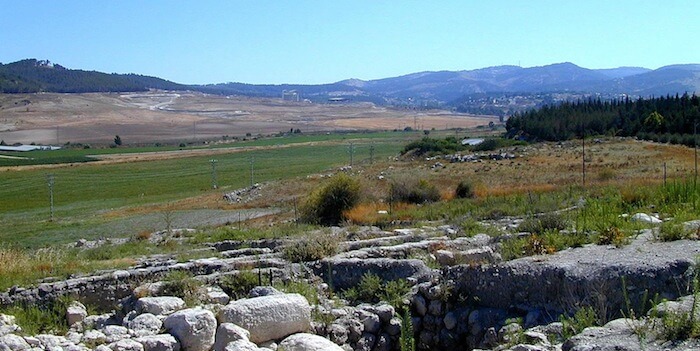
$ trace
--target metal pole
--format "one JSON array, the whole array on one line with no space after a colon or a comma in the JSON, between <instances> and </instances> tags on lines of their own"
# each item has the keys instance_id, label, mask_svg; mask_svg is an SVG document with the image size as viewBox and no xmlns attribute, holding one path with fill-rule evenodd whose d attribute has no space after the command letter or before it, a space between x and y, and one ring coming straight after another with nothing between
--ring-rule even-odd
<instances>
[{"instance_id":1,"label":"metal pole","mask_svg":"<svg viewBox=\"0 0 700 351\"><path fill-rule=\"evenodd\" d=\"M352 168L353 164L353 160L354 146L352 142L350 142L349 150L350 156L350 165Z\"/></svg>"},{"instance_id":2,"label":"metal pole","mask_svg":"<svg viewBox=\"0 0 700 351\"><path fill-rule=\"evenodd\" d=\"M213 189L217 189L218 188L217 179L216 168L216 164L218 161L214 159L210 160L212 168L212 187Z\"/></svg>"},{"instance_id":3,"label":"metal pole","mask_svg":"<svg viewBox=\"0 0 700 351\"><path fill-rule=\"evenodd\" d=\"M252 188L254 185L254 158L255 157L251 156L250 161L250 187Z\"/></svg>"},{"instance_id":4,"label":"metal pole","mask_svg":"<svg viewBox=\"0 0 700 351\"><path fill-rule=\"evenodd\" d=\"M582 136L582 174L583 188L585 188L586 184L586 176L585 157L585 132Z\"/></svg>"},{"instance_id":5,"label":"metal pole","mask_svg":"<svg viewBox=\"0 0 700 351\"><path fill-rule=\"evenodd\" d=\"M54 221L54 198L53 194L54 180L54 176L53 174L49 174L48 176L47 174L47 180L49 189L50 209L50 221Z\"/></svg>"},{"instance_id":6,"label":"metal pole","mask_svg":"<svg viewBox=\"0 0 700 351\"><path fill-rule=\"evenodd\" d=\"M697 120L694 124L694 162L695 160L694 169L694 185L696 185L698 174L698 163L697 142Z\"/></svg>"}]
</instances>

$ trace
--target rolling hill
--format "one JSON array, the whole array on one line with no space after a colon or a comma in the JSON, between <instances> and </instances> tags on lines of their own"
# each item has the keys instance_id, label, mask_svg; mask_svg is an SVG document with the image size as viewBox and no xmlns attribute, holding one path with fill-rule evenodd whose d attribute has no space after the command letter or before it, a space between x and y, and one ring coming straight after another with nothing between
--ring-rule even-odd
<instances>
[{"instance_id":1,"label":"rolling hill","mask_svg":"<svg viewBox=\"0 0 700 351\"><path fill-rule=\"evenodd\" d=\"M536 67L498 66L473 70L422 72L395 77L373 80L350 79L328 84L310 85L289 84L271 85L258 85L232 82L206 85L184 85L158 78L133 74L108 74L99 72L69 69L45 60L28 59L0 66L0 93L38 92L105 92L144 91L149 89L172 90L194 90L213 94L259 96L281 96L283 90L296 90L304 100L325 101L330 98L337 98L378 103L403 104L418 100L429 101L441 104L464 101L464 97L479 94L530 94L560 92L569 92L599 94L625 94L635 96L663 95L698 91L700 87L700 64L670 65L654 70L638 67L624 67L609 69L587 69L568 62Z\"/></svg>"}]
</instances>

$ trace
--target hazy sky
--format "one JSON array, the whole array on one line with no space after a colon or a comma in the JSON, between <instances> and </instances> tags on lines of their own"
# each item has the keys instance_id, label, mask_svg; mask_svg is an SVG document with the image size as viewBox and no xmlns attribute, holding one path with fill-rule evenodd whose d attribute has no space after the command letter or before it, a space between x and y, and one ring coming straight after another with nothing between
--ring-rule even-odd
<instances>
[{"instance_id":1,"label":"hazy sky","mask_svg":"<svg viewBox=\"0 0 700 351\"><path fill-rule=\"evenodd\" d=\"M61 1L0 0L0 62L7 63L26 58L46 59L70 68L122 73L135 73L156 76L181 83L243 82L248 83L327 83L349 78L376 79L423 71L473 69L506 64L528 67L568 61L587 68L608 68L622 66L638 66L653 68L676 63L700 63L700 1L538 0L505 1L475 0L436 1L376 0L261 1L99 0Z\"/></svg>"}]
</instances>

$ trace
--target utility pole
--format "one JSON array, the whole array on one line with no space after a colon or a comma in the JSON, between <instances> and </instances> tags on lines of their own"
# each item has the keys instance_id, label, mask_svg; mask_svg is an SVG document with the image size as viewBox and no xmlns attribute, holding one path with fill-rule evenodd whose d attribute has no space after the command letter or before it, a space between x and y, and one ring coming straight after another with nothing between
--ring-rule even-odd
<instances>
[{"instance_id":1,"label":"utility pole","mask_svg":"<svg viewBox=\"0 0 700 351\"><path fill-rule=\"evenodd\" d=\"M58 147L60 145L59 130L59 126L56 126L56 141Z\"/></svg>"},{"instance_id":2,"label":"utility pole","mask_svg":"<svg viewBox=\"0 0 700 351\"><path fill-rule=\"evenodd\" d=\"M371 144L369 148L370 154L370 164L373 164L373 161L375 148L374 144Z\"/></svg>"},{"instance_id":3,"label":"utility pole","mask_svg":"<svg viewBox=\"0 0 700 351\"><path fill-rule=\"evenodd\" d=\"M350 142L349 148L350 158L350 164L351 168L353 166L353 162L354 146L353 142Z\"/></svg>"},{"instance_id":4,"label":"utility pole","mask_svg":"<svg viewBox=\"0 0 700 351\"><path fill-rule=\"evenodd\" d=\"M193 141L196 142L197 137L196 122L197 121L193 122Z\"/></svg>"},{"instance_id":5,"label":"utility pole","mask_svg":"<svg viewBox=\"0 0 700 351\"><path fill-rule=\"evenodd\" d=\"M212 178L212 189L217 189L218 187L217 180L216 167L216 163L219 162L215 159L211 159L210 161L211 163L212 169L211 173L212 172L211 176Z\"/></svg>"},{"instance_id":6,"label":"utility pole","mask_svg":"<svg viewBox=\"0 0 700 351\"><path fill-rule=\"evenodd\" d=\"M586 183L586 179L585 150L585 130L582 134L582 175L583 187L585 190Z\"/></svg>"},{"instance_id":7,"label":"utility pole","mask_svg":"<svg viewBox=\"0 0 700 351\"><path fill-rule=\"evenodd\" d=\"M47 182L49 190L50 210L50 221L54 221L54 198L53 194L54 180L54 175L52 174L48 174L47 177Z\"/></svg>"},{"instance_id":8,"label":"utility pole","mask_svg":"<svg viewBox=\"0 0 700 351\"><path fill-rule=\"evenodd\" d=\"M250 187L252 188L254 185L254 158L255 157L251 156L250 161Z\"/></svg>"},{"instance_id":9,"label":"utility pole","mask_svg":"<svg viewBox=\"0 0 700 351\"><path fill-rule=\"evenodd\" d=\"M696 121L695 120L694 127L694 160L695 164L694 165L694 186L695 186L697 182L698 172L698 163L697 142L697 126L698 122Z\"/></svg>"}]
</instances>

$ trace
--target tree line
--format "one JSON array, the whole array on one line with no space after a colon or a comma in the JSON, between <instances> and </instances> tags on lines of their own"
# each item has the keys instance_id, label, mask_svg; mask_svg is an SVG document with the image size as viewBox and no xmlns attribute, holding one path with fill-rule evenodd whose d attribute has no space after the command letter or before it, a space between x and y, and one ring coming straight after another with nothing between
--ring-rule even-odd
<instances>
[{"instance_id":1,"label":"tree line","mask_svg":"<svg viewBox=\"0 0 700 351\"><path fill-rule=\"evenodd\" d=\"M694 145L695 124L700 122L700 98L694 94L687 94L634 100L628 98L613 100L590 99L573 102L566 102L556 105L546 105L539 109L514 114L506 122L507 136L532 140L558 141L594 135L632 136L647 140L689 145Z\"/></svg>"},{"instance_id":2,"label":"tree line","mask_svg":"<svg viewBox=\"0 0 700 351\"><path fill-rule=\"evenodd\" d=\"M0 93L24 93L47 92L70 93L101 92L114 92L145 91L149 89L180 90L187 89L185 86L158 78L133 74L110 74L93 71L75 70L67 69L59 65L51 65L46 61L41 61L34 59L29 59L7 64L0 64Z\"/></svg>"}]
</instances>

